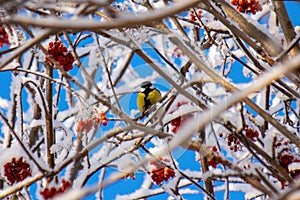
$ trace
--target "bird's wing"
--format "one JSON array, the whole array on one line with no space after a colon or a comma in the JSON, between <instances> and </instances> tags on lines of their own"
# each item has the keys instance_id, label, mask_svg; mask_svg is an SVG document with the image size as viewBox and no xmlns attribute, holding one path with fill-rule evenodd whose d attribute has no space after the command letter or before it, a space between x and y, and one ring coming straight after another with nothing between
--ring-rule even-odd
<instances>
[{"instance_id":1,"label":"bird's wing","mask_svg":"<svg viewBox=\"0 0 300 200\"><path fill-rule=\"evenodd\" d=\"M147 100L149 100L151 104L151 105L157 103L161 98L161 93L156 89L152 90L148 95Z\"/></svg>"},{"instance_id":2,"label":"bird's wing","mask_svg":"<svg viewBox=\"0 0 300 200\"><path fill-rule=\"evenodd\" d=\"M144 112L145 106L144 108L145 104L145 94L141 92L139 92L137 98L137 102L138 110L139 108L140 112Z\"/></svg>"}]
</instances>

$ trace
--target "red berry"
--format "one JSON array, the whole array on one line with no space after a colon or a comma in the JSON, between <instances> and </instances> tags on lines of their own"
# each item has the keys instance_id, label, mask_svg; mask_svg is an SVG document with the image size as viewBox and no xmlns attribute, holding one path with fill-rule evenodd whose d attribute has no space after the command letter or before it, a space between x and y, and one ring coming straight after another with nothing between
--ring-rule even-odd
<instances>
[{"instance_id":1,"label":"red berry","mask_svg":"<svg viewBox=\"0 0 300 200\"><path fill-rule=\"evenodd\" d=\"M1 49L4 45L8 45L10 44L8 39L8 35L4 27L0 27L0 47Z\"/></svg>"},{"instance_id":2,"label":"red berry","mask_svg":"<svg viewBox=\"0 0 300 200\"><path fill-rule=\"evenodd\" d=\"M194 22L196 21L196 17L192 12L190 15L190 20Z\"/></svg>"},{"instance_id":3,"label":"red berry","mask_svg":"<svg viewBox=\"0 0 300 200\"><path fill-rule=\"evenodd\" d=\"M237 152L237 147L238 146L234 145L233 150L235 152Z\"/></svg>"},{"instance_id":4,"label":"red berry","mask_svg":"<svg viewBox=\"0 0 300 200\"><path fill-rule=\"evenodd\" d=\"M237 5L238 3L238 1L236 0L230 0L230 3L233 5Z\"/></svg>"},{"instance_id":5,"label":"red berry","mask_svg":"<svg viewBox=\"0 0 300 200\"><path fill-rule=\"evenodd\" d=\"M212 151L217 152L218 150L216 146L213 146L212 149Z\"/></svg>"},{"instance_id":6,"label":"red berry","mask_svg":"<svg viewBox=\"0 0 300 200\"><path fill-rule=\"evenodd\" d=\"M199 9L197 12L198 17L201 18L203 13L202 10Z\"/></svg>"},{"instance_id":7,"label":"red berry","mask_svg":"<svg viewBox=\"0 0 300 200\"><path fill-rule=\"evenodd\" d=\"M108 120L103 120L102 123L103 126L106 126L108 124Z\"/></svg>"}]
</instances>

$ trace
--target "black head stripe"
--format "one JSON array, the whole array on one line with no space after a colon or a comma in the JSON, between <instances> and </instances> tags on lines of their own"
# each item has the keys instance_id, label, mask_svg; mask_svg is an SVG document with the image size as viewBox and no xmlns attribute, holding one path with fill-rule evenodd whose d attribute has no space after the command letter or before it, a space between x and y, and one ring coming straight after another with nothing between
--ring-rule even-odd
<instances>
[{"instance_id":1,"label":"black head stripe","mask_svg":"<svg viewBox=\"0 0 300 200\"><path fill-rule=\"evenodd\" d=\"M141 88L148 88L152 86L152 83L150 81L146 81L141 84Z\"/></svg>"}]
</instances>

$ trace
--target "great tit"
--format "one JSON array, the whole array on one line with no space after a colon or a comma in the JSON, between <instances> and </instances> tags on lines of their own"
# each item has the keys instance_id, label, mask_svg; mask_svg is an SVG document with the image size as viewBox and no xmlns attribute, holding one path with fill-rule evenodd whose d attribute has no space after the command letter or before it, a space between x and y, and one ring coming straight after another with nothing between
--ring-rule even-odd
<instances>
[{"instance_id":1,"label":"great tit","mask_svg":"<svg viewBox=\"0 0 300 200\"><path fill-rule=\"evenodd\" d=\"M141 113L143 113L154 104L158 102L161 98L161 94L159 90L153 87L152 83L148 81L146 81L141 84L141 89L137 97L137 106Z\"/></svg>"}]
</instances>

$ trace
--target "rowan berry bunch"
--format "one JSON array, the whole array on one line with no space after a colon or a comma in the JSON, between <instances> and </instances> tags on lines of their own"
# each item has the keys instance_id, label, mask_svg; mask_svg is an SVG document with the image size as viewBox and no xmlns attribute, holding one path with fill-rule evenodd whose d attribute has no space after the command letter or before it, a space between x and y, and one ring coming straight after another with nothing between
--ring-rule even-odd
<instances>
[{"instance_id":1,"label":"rowan berry bunch","mask_svg":"<svg viewBox=\"0 0 300 200\"><path fill-rule=\"evenodd\" d=\"M227 145L231 148L229 149L235 152L237 152L237 150L241 148L241 145L239 140L235 134L231 133L229 133L226 138L227 140ZM219 136L222 137L223 137L223 133L219 133Z\"/></svg>"},{"instance_id":2,"label":"rowan berry bunch","mask_svg":"<svg viewBox=\"0 0 300 200\"><path fill-rule=\"evenodd\" d=\"M65 181L67 180L62 179L62 182L61 187L58 188L52 187L49 189L50 188L46 188L39 193L44 197L42 198L46 199L44 200L51 199L59 194L61 194L65 192L67 190L68 190L71 185L71 182L69 181Z\"/></svg>"},{"instance_id":3,"label":"rowan berry bunch","mask_svg":"<svg viewBox=\"0 0 300 200\"><path fill-rule=\"evenodd\" d=\"M262 8L260 4L259 5L259 0L230 0L230 2L231 4L236 6L238 11L244 13L249 13L256 14L256 12L261 11L262 11Z\"/></svg>"},{"instance_id":4,"label":"rowan berry bunch","mask_svg":"<svg viewBox=\"0 0 300 200\"><path fill-rule=\"evenodd\" d=\"M199 9L199 11L198 9L196 15L194 12L190 12L189 16L191 21L196 22L197 21L197 17L196 16L197 14L199 18L201 18L203 13L202 14L202 10Z\"/></svg>"},{"instance_id":5,"label":"rowan berry bunch","mask_svg":"<svg viewBox=\"0 0 300 200\"><path fill-rule=\"evenodd\" d=\"M0 47L1 49L4 45L8 45L10 44L8 39L8 35L4 27L0 27Z\"/></svg>"},{"instance_id":6,"label":"rowan berry bunch","mask_svg":"<svg viewBox=\"0 0 300 200\"><path fill-rule=\"evenodd\" d=\"M216 146L213 146L212 149L211 148L213 154L210 156L207 162L208 162L208 165L214 168L216 168L218 164L222 163L222 161L221 161L219 156L216 155L220 154L218 152L218 150Z\"/></svg>"},{"instance_id":7,"label":"rowan berry bunch","mask_svg":"<svg viewBox=\"0 0 300 200\"><path fill-rule=\"evenodd\" d=\"M84 120L80 119L77 125L76 132L79 133L87 133L93 128L91 127L97 128L97 127L99 123L103 125L104 126L106 126L108 122L108 120L105 114L106 113L102 113L104 112L100 113L100 116L96 115L91 119L88 119Z\"/></svg>"},{"instance_id":8,"label":"rowan berry bunch","mask_svg":"<svg viewBox=\"0 0 300 200\"><path fill-rule=\"evenodd\" d=\"M95 121L102 124L104 126L106 126L108 122L108 118L107 118L105 113L104 112L100 112L100 114L95 115Z\"/></svg>"},{"instance_id":9,"label":"rowan berry bunch","mask_svg":"<svg viewBox=\"0 0 300 200\"><path fill-rule=\"evenodd\" d=\"M171 125L173 126L171 130L173 133L177 133L180 127L181 123L181 117L178 117L176 118L171 121Z\"/></svg>"},{"instance_id":10,"label":"rowan berry bunch","mask_svg":"<svg viewBox=\"0 0 300 200\"><path fill-rule=\"evenodd\" d=\"M292 170L289 169L289 165L291 165L293 163L300 163L300 160L295 157L294 155L288 154L280 154L282 153L278 154L278 157L277 157L280 164L289 175L294 179L299 177L300 175L300 169ZM281 181L281 188L284 189L286 185L285 185L284 181Z\"/></svg>"},{"instance_id":11,"label":"rowan berry bunch","mask_svg":"<svg viewBox=\"0 0 300 200\"><path fill-rule=\"evenodd\" d=\"M171 178L175 177L175 173L173 169L166 166L163 163L155 161L150 161L150 164L154 166L154 167L151 171L151 177L154 182L159 185L160 184L164 181L168 181ZM160 158L161 161L166 162L171 162L167 159Z\"/></svg>"},{"instance_id":12,"label":"rowan berry bunch","mask_svg":"<svg viewBox=\"0 0 300 200\"><path fill-rule=\"evenodd\" d=\"M6 176L8 180L10 185L15 184L13 183L19 182L25 179L26 177L31 176L31 171L30 166L21 156L18 160L14 157L13 156L12 160L4 164L4 176Z\"/></svg>"},{"instance_id":13,"label":"rowan berry bunch","mask_svg":"<svg viewBox=\"0 0 300 200\"><path fill-rule=\"evenodd\" d=\"M275 145L276 148L279 149L279 153L281 153L286 152L291 153L291 147L289 146L289 142L285 140L286 141L277 142Z\"/></svg>"},{"instance_id":14,"label":"rowan berry bunch","mask_svg":"<svg viewBox=\"0 0 300 200\"><path fill-rule=\"evenodd\" d=\"M182 56L182 51L177 47L175 47L172 54L172 57L179 58Z\"/></svg>"},{"instance_id":15,"label":"rowan berry bunch","mask_svg":"<svg viewBox=\"0 0 300 200\"><path fill-rule=\"evenodd\" d=\"M250 128L246 125L244 129L245 132L247 137L253 141L256 141L259 135L258 131L256 130L254 130Z\"/></svg>"},{"instance_id":16,"label":"rowan berry bunch","mask_svg":"<svg viewBox=\"0 0 300 200\"><path fill-rule=\"evenodd\" d=\"M69 71L69 70L73 69L73 63L75 59L71 52L69 52L62 42L63 41L56 41L54 42L49 42L48 48L48 52L53 59L57 62L63 67L65 71ZM54 65L51 61L47 55L46 59L53 65Z\"/></svg>"},{"instance_id":17,"label":"rowan berry bunch","mask_svg":"<svg viewBox=\"0 0 300 200\"><path fill-rule=\"evenodd\" d=\"M279 162L282 167L288 172L288 166L295 161L295 157L293 155L285 154L284 155L280 154L279 153L278 158Z\"/></svg>"},{"instance_id":18,"label":"rowan berry bunch","mask_svg":"<svg viewBox=\"0 0 300 200\"><path fill-rule=\"evenodd\" d=\"M171 130L173 133L177 133L180 128L181 125L188 120L191 116L189 115L184 115L186 116L181 116L177 117L171 121ZM176 105L176 106L175 110L171 111L170 114L174 113L177 109L183 105L189 104L187 103L189 102L181 101L183 102L178 102Z\"/></svg>"},{"instance_id":19,"label":"rowan berry bunch","mask_svg":"<svg viewBox=\"0 0 300 200\"><path fill-rule=\"evenodd\" d=\"M283 141L283 143L280 142L275 145L276 148L280 148L280 152L277 154L277 158L280 164L286 171L288 173L294 178L298 177L300 174L300 169L293 170L289 170L289 165L293 163L300 163L300 159L296 156L296 154L292 152L292 150L287 141Z\"/></svg>"},{"instance_id":20,"label":"rowan berry bunch","mask_svg":"<svg viewBox=\"0 0 300 200\"><path fill-rule=\"evenodd\" d=\"M93 128L91 127L95 127L98 125L94 123L94 120L90 119L82 120L81 118L77 125L76 132L79 133L85 133L83 132L87 133Z\"/></svg>"},{"instance_id":21,"label":"rowan berry bunch","mask_svg":"<svg viewBox=\"0 0 300 200\"><path fill-rule=\"evenodd\" d=\"M294 168L296 167L288 168L294 163L298 163L298 167L300 164L299 154L298 156L293 150L292 143L291 143L286 140L282 140L278 142L276 142L274 146L277 154L277 159L282 168L293 178L297 178L300 177L300 169ZM282 190L283 189L285 188L285 184L284 181L281 181Z\"/></svg>"}]
</instances>

